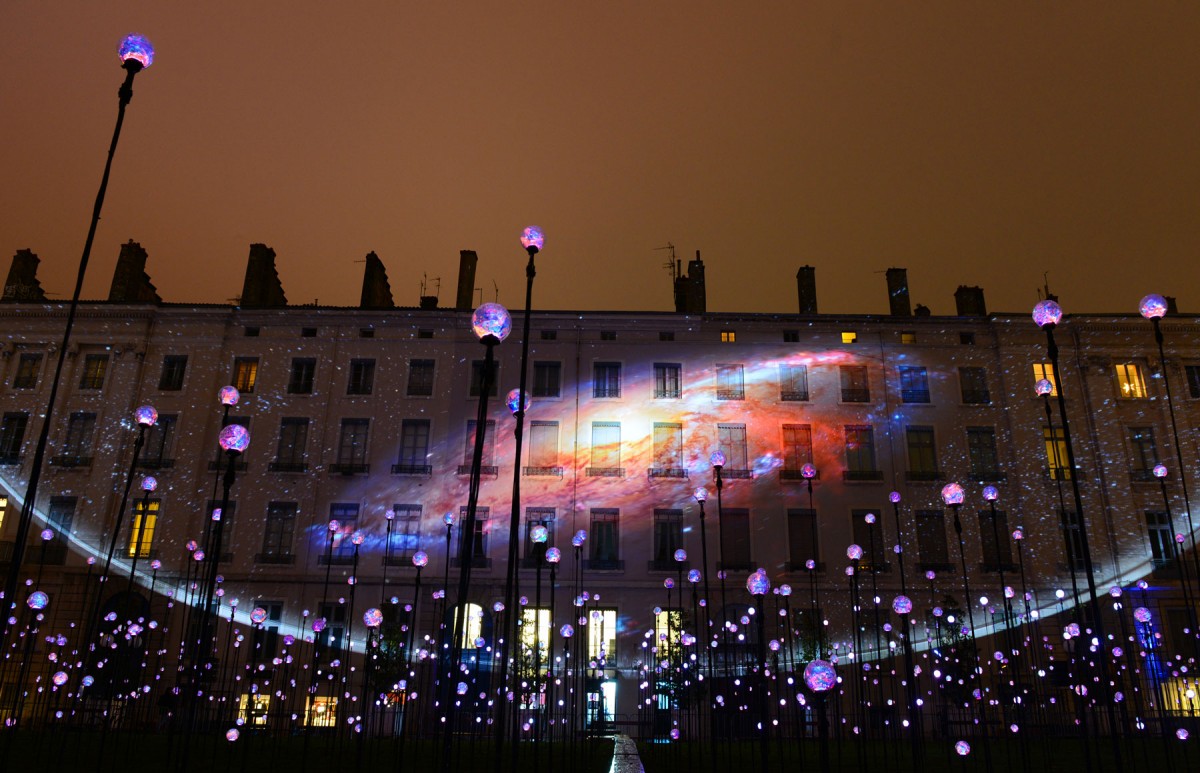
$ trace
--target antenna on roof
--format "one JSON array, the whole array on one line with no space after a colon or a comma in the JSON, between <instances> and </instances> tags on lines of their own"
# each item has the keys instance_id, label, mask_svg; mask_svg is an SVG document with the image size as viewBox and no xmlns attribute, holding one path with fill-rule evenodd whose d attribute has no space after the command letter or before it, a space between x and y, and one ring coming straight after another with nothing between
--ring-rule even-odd
<instances>
[{"instance_id":1,"label":"antenna on roof","mask_svg":"<svg viewBox=\"0 0 1200 773\"><path fill-rule=\"evenodd\" d=\"M493 278L494 294L494 302L499 303L499 292L498 285Z\"/></svg>"}]
</instances>

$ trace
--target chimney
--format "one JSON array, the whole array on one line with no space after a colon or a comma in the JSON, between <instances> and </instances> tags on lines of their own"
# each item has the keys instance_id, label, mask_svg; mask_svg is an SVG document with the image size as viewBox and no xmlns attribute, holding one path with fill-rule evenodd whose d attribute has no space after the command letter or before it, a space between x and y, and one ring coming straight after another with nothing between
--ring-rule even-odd
<instances>
[{"instance_id":1,"label":"chimney","mask_svg":"<svg viewBox=\"0 0 1200 773\"><path fill-rule=\"evenodd\" d=\"M110 288L108 301L126 303L145 303L154 304L161 303L161 299L145 270L148 254L139 243L132 240L122 245Z\"/></svg>"},{"instance_id":2,"label":"chimney","mask_svg":"<svg viewBox=\"0 0 1200 773\"><path fill-rule=\"evenodd\" d=\"M912 316L906 269L900 268L889 268L886 273L886 277L891 315L896 316Z\"/></svg>"},{"instance_id":3,"label":"chimney","mask_svg":"<svg viewBox=\"0 0 1200 773\"><path fill-rule=\"evenodd\" d=\"M375 252L367 253L360 302L360 308L394 308L394 301L384 265Z\"/></svg>"},{"instance_id":4,"label":"chimney","mask_svg":"<svg viewBox=\"0 0 1200 773\"><path fill-rule=\"evenodd\" d=\"M261 244L251 244L244 284L239 304L245 308L283 307L288 304L275 265L275 252L268 246Z\"/></svg>"},{"instance_id":5,"label":"chimney","mask_svg":"<svg viewBox=\"0 0 1200 773\"><path fill-rule=\"evenodd\" d=\"M1167 304L1167 315L1173 316L1178 314L1176 299L1174 296L1164 296Z\"/></svg>"},{"instance_id":6,"label":"chimney","mask_svg":"<svg viewBox=\"0 0 1200 773\"><path fill-rule=\"evenodd\" d=\"M676 313L697 314L702 314L706 312L706 295L704 269L699 250L697 250L695 259L688 263L688 271L686 275L677 276L674 289Z\"/></svg>"},{"instance_id":7,"label":"chimney","mask_svg":"<svg viewBox=\"0 0 1200 773\"><path fill-rule=\"evenodd\" d=\"M460 311L469 311L474 309L474 294L475 274L478 261L477 253L472 250L461 250L456 305L456 309Z\"/></svg>"},{"instance_id":8,"label":"chimney","mask_svg":"<svg viewBox=\"0 0 1200 773\"><path fill-rule=\"evenodd\" d=\"M927 307L921 304L917 304L915 309L914 316L919 317L931 317L931 310Z\"/></svg>"},{"instance_id":9,"label":"chimney","mask_svg":"<svg viewBox=\"0 0 1200 773\"><path fill-rule=\"evenodd\" d=\"M983 288L976 286L959 286L954 294L958 316L971 316L986 317L987 313Z\"/></svg>"},{"instance_id":10,"label":"chimney","mask_svg":"<svg viewBox=\"0 0 1200 773\"><path fill-rule=\"evenodd\" d=\"M36 275L37 268L40 262L39 257L27 248L16 252L12 260L9 273L4 286L2 300L16 302L39 302L47 300L45 294Z\"/></svg>"},{"instance_id":11,"label":"chimney","mask_svg":"<svg viewBox=\"0 0 1200 773\"><path fill-rule=\"evenodd\" d=\"M815 278L815 268L807 265L799 269L796 276L798 293L799 309L799 315L814 315L818 314Z\"/></svg>"}]
</instances>

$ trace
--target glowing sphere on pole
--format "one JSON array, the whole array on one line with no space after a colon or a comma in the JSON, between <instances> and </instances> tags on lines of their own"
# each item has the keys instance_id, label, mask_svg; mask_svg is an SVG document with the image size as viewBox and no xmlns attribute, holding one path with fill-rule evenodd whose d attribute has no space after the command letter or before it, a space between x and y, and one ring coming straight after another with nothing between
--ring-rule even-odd
<instances>
[{"instance_id":1,"label":"glowing sphere on pole","mask_svg":"<svg viewBox=\"0 0 1200 773\"><path fill-rule=\"evenodd\" d=\"M1034 321L1039 327L1044 328L1048 325L1056 325L1060 322L1063 315L1062 309L1055 301L1049 300L1043 300L1036 304L1033 310L1032 315Z\"/></svg>"},{"instance_id":2,"label":"glowing sphere on pole","mask_svg":"<svg viewBox=\"0 0 1200 773\"><path fill-rule=\"evenodd\" d=\"M699 487L694 490L693 495L694 499L698 502L702 503L706 501L708 497L708 492L706 488L702 487Z\"/></svg>"},{"instance_id":3,"label":"glowing sphere on pole","mask_svg":"<svg viewBox=\"0 0 1200 773\"><path fill-rule=\"evenodd\" d=\"M383 623L383 614L380 609L372 607L364 612L363 618L365 626L369 628L377 628Z\"/></svg>"},{"instance_id":4,"label":"glowing sphere on pole","mask_svg":"<svg viewBox=\"0 0 1200 773\"><path fill-rule=\"evenodd\" d=\"M537 252L543 249L544 245L544 232L539 226L531 225L525 228L521 234L520 241L523 248Z\"/></svg>"},{"instance_id":5,"label":"glowing sphere on pole","mask_svg":"<svg viewBox=\"0 0 1200 773\"><path fill-rule=\"evenodd\" d=\"M141 486L142 490L148 492L152 492L156 491L158 484L157 479L152 476L146 476L142 481Z\"/></svg>"},{"instance_id":6,"label":"glowing sphere on pole","mask_svg":"<svg viewBox=\"0 0 1200 773\"><path fill-rule=\"evenodd\" d=\"M1156 319L1164 317L1167 313L1168 309L1168 304L1164 296L1157 294L1149 294L1142 298L1139 304L1139 313L1146 319Z\"/></svg>"},{"instance_id":7,"label":"glowing sphere on pole","mask_svg":"<svg viewBox=\"0 0 1200 773\"><path fill-rule=\"evenodd\" d=\"M985 501L992 502L996 501L998 498L998 490L994 485L989 485L984 487L982 494Z\"/></svg>"},{"instance_id":8,"label":"glowing sphere on pole","mask_svg":"<svg viewBox=\"0 0 1200 773\"><path fill-rule=\"evenodd\" d=\"M790 585L785 583L779 586L778 591L780 596L789 597L792 593L792 589Z\"/></svg>"},{"instance_id":9,"label":"glowing sphere on pole","mask_svg":"<svg viewBox=\"0 0 1200 773\"><path fill-rule=\"evenodd\" d=\"M534 525L530 531L530 538L533 543L540 544L546 543L548 539L548 529L543 525Z\"/></svg>"},{"instance_id":10,"label":"glowing sphere on pole","mask_svg":"<svg viewBox=\"0 0 1200 773\"><path fill-rule=\"evenodd\" d=\"M546 555L546 562L553 564L561 563L561 550L555 547L547 548Z\"/></svg>"},{"instance_id":11,"label":"glowing sphere on pole","mask_svg":"<svg viewBox=\"0 0 1200 773\"><path fill-rule=\"evenodd\" d=\"M261 607L255 607L250 614L250 620L255 624L261 624L266 621L268 614L267 610Z\"/></svg>"},{"instance_id":12,"label":"glowing sphere on pole","mask_svg":"<svg viewBox=\"0 0 1200 773\"><path fill-rule=\"evenodd\" d=\"M223 405L231 407L237 405L240 399L240 393L234 386L228 385L221 388L218 393L219 402Z\"/></svg>"},{"instance_id":13,"label":"glowing sphere on pole","mask_svg":"<svg viewBox=\"0 0 1200 773\"><path fill-rule=\"evenodd\" d=\"M851 544L847 549L846 554L849 559L853 561L861 560L864 554L862 547L856 544Z\"/></svg>"},{"instance_id":14,"label":"glowing sphere on pole","mask_svg":"<svg viewBox=\"0 0 1200 773\"><path fill-rule=\"evenodd\" d=\"M123 64L132 61L137 62L140 68L148 68L154 62L154 48L150 41L143 36L135 34L129 34L121 42L117 51Z\"/></svg>"},{"instance_id":15,"label":"glowing sphere on pole","mask_svg":"<svg viewBox=\"0 0 1200 773\"><path fill-rule=\"evenodd\" d=\"M1155 478L1162 479L1166 478L1168 474L1168 470L1166 466L1160 463L1161 464L1156 464L1153 468L1153 474Z\"/></svg>"},{"instance_id":16,"label":"glowing sphere on pole","mask_svg":"<svg viewBox=\"0 0 1200 773\"><path fill-rule=\"evenodd\" d=\"M443 515L442 520L444 524L448 527L453 526L456 520L456 515L452 512L448 511Z\"/></svg>"},{"instance_id":17,"label":"glowing sphere on pole","mask_svg":"<svg viewBox=\"0 0 1200 773\"><path fill-rule=\"evenodd\" d=\"M145 405L138 408L134 413L135 420L140 425L147 427L154 425L157 421L158 417L158 412L153 406Z\"/></svg>"},{"instance_id":18,"label":"glowing sphere on pole","mask_svg":"<svg viewBox=\"0 0 1200 773\"><path fill-rule=\"evenodd\" d=\"M1151 621L1152 617L1150 610L1145 607L1139 607L1134 610L1134 619L1141 623L1148 623Z\"/></svg>"},{"instance_id":19,"label":"glowing sphere on pole","mask_svg":"<svg viewBox=\"0 0 1200 773\"><path fill-rule=\"evenodd\" d=\"M941 496L945 504L950 506L961 505L964 500L964 491L961 485L954 483L948 483L941 489Z\"/></svg>"},{"instance_id":20,"label":"glowing sphere on pole","mask_svg":"<svg viewBox=\"0 0 1200 773\"><path fill-rule=\"evenodd\" d=\"M819 659L808 662L804 670L804 681L809 690L816 692L824 692L833 688L837 682L836 669L829 662Z\"/></svg>"},{"instance_id":21,"label":"glowing sphere on pole","mask_svg":"<svg viewBox=\"0 0 1200 773\"><path fill-rule=\"evenodd\" d=\"M1054 391L1054 385L1050 380L1043 378L1037 380L1035 384L1035 393L1039 396L1050 396Z\"/></svg>"},{"instance_id":22,"label":"glowing sphere on pole","mask_svg":"<svg viewBox=\"0 0 1200 773\"><path fill-rule=\"evenodd\" d=\"M960 756L967 756L971 750L970 744L964 740L959 740L954 747L956 753Z\"/></svg>"},{"instance_id":23,"label":"glowing sphere on pole","mask_svg":"<svg viewBox=\"0 0 1200 773\"><path fill-rule=\"evenodd\" d=\"M412 563L414 567L421 568L427 565L429 561L429 555L424 551L416 551L412 557Z\"/></svg>"},{"instance_id":24,"label":"glowing sphere on pole","mask_svg":"<svg viewBox=\"0 0 1200 773\"><path fill-rule=\"evenodd\" d=\"M530 398L526 395L522 405L520 389L513 389L506 395L506 405L511 413L515 416L519 412L529 411L530 403Z\"/></svg>"},{"instance_id":25,"label":"glowing sphere on pole","mask_svg":"<svg viewBox=\"0 0 1200 773\"><path fill-rule=\"evenodd\" d=\"M765 569L759 568L749 576L746 582L747 591L752 595L759 596L766 594L769 590L771 585Z\"/></svg>"},{"instance_id":26,"label":"glowing sphere on pole","mask_svg":"<svg viewBox=\"0 0 1200 773\"><path fill-rule=\"evenodd\" d=\"M221 430L218 439L219 444L223 450L229 453L242 453L247 449L250 441L250 433L245 427L239 424L229 424Z\"/></svg>"},{"instance_id":27,"label":"glowing sphere on pole","mask_svg":"<svg viewBox=\"0 0 1200 773\"><path fill-rule=\"evenodd\" d=\"M573 546L577 548L582 547L587 538L587 531L581 529L574 534L571 541Z\"/></svg>"},{"instance_id":28,"label":"glowing sphere on pole","mask_svg":"<svg viewBox=\"0 0 1200 773\"><path fill-rule=\"evenodd\" d=\"M674 551L673 557L676 562L681 563L687 561L687 554L685 550L681 548Z\"/></svg>"},{"instance_id":29,"label":"glowing sphere on pole","mask_svg":"<svg viewBox=\"0 0 1200 773\"><path fill-rule=\"evenodd\" d=\"M560 629L560 634L563 638L567 639L571 638L574 634L574 627L569 624L564 624Z\"/></svg>"},{"instance_id":30,"label":"glowing sphere on pole","mask_svg":"<svg viewBox=\"0 0 1200 773\"><path fill-rule=\"evenodd\" d=\"M903 595L898 595L893 601L893 609L896 614L905 615L911 613L913 606L911 599Z\"/></svg>"},{"instance_id":31,"label":"glowing sphere on pole","mask_svg":"<svg viewBox=\"0 0 1200 773\"><path fill-rule=\"evenodd\" d=\"M689 582L694 584L700 582L702 578L700 570L696 569L691 569L687 574L687 578Z\"/></svg>"},{"instance_id":32,"label":"glowing sphere on pole","mask_svg":"<svg viewBox=\"0 0 1200 773\"><path fill-rule=\"evenodd\" d=\"M53 684L60 687L68 681L68 674L63 671L57 671L52 678Z\"/></svg>"},{"instance_id":33,"label":"glowing sphere on pole","mask_svg":"<svg viewBox=\"0 0 1200 773\"><path fill-rule=\"evenodd\" d=\"M802 478L806 480L811 480L817 477L818 472L816 466L810 463L806 463L801 467L800 471Z\"/></svg>"},{"instance_id":34,"label":"glowing sphere on pole","mask_svg":"<svg viewBox=\"0 0 1200 773\"><path fill-rule=\"evenodd\" d=\"M892 491L889 495L889 501L893 504L898 504L901 500L901 494L897 491Z\"/></svg>"},{"instance_id":35,"label":"glowing sphere on pole","mask_svg":"<svg viewBox=\"0 0 1200 773\"><path fill-rule=\"evenodd\" d=\"M710 464L715 468L723 468L726 463L726 456L721 450L716 450L710 456Z\"/></svg>"},{"instance_id":36,"label":"glowing sphere on pole","mask_svg":"<svg viewBox=\"0 0 1200 773\"><path fill-rule=\"evenodd\" d=\"M477 338L486 342L489 338L494 339L496 343L504 341L511 331L512 323L511 316L505 307L497 303L484 303L475 310L472 319L472 329Z\"/></svg>"},{"instance_id":37,"label":"glowing sphere on pole","mask_svg":"<svg viewBox=\"0 0 1200 773\"><path fill-rule=\"evenodd\" d=\"M26 602L30 609L37 610L43 610L49 605L49 597L45 592L39 591L34 591L28 598Z\"/></svg>"}]
</instances>

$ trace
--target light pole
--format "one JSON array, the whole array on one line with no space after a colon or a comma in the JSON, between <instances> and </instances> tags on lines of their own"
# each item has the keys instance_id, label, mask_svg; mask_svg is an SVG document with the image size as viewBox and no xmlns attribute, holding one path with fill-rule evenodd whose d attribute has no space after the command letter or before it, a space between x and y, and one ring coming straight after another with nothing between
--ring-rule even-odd
<instances>
[{"instance_id":1,"label":"light pole","mask_svg":"<svg viewBox=\"0 0 1200 773\"><path fill-rule=\"evenodd\" d=\"M892 505L896 530L897 546L896 554L901 585L901 594L893 602L893 610L902 618L903 642L905 669L905 688L910 740L912 747L914 768L919 768L923 763L923 741L922 725L919 715L917 679L911 639L912 635L909 616L912 610L912 602L908 595L904 555L904 535L900 513L901 494L897 491L892 491L889 495L889 500Z\"/></svg>"},{"instance_id":2,"label":"light pole","mask_svg":"<svg viewBox=\"0 0 1200 773\"><path fill-rule=\"evenodd\" d=\"M767 773L769 761L769 730L770 726L769 711L767 666L765 632L765 595L770 588L770 582L765 569L759 568L747 578L746 587L756 604L757 645L757 656L759 663L759 683L758 710L760 726L759 745L760 769L761 773Z\"/></svg>"},{"instance_id":3,"label":"light pole","mask_svg":"<svg viewBox=\"0 0 1200 773\"><path fill-rule=\"evenodd\" d=\"M25 548L36 504L38 489L58 392L92 246L100 217L113 160L119 139L126 108L131 100L134 76L154 62L154 50L149 40L139 35L128 35L120 45L118 51L126 76L118 92L118 114L79 266L62 339L58 348L56 365L38 439L30 469L30 477L18 522L10 564L4 588L4 598L9 606L14 605Z\"/></svg>"}]
</instances>

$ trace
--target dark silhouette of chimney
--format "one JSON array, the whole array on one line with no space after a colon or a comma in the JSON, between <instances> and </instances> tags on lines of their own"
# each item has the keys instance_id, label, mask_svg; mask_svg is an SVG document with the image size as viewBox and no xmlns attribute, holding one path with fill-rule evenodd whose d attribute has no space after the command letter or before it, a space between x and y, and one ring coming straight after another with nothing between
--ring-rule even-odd
<instances>
[{"instance_id":1,"label":"dark silhouette of chimney","mask_svg":"<svg viewBox=\"0 0 1200 773\"><path fill-rule=\"evenodd\" d=\"M986 317L987 313L983 288L976 286L959 286L954 294L958 316L971 316Z\"/></svg>"},{"instance_id":2,"label":"dark silhouette of chimney","mask_svg":"<svg viewBox=\"0 0 1200 773\"><path fill-rule=\"evenodd\" d=\"M912 311L909 294L906 269L900 268L889 268L886 273L886 277L891 316L912 316Z\"/></svg>"},{"instance_id":3,"label":"dark silhouette of chimney","mask_svg":"<svg viewBox=\"0 0 1200 773\"><path fill-rule=\"evenodd\" d=\"M456 303L456 309L460 311L471 311L474 307L474 296L475 274L478 261L477 253L472 250L461 250Z\"/></svg>"},{"instance_id":4,"label":"dark silhouette of chimney","mask_svg":"<svg viewBox=\"0 0 1200 773\"><path fill-rule=\"evenodd\" d=\"M818 314L815 274L815 267L805 265L799 269L796 276L798 293L799 309L799 315L814 315Z\"/></svg>"},{"instance_id":5,"label":"dark silhouette of chimney","mask_svg":"<svg viewBox=\"0 0 1200 773\"><path fill-rule=\"evenodd\" d=\"M282 307L288 304L275 265L275 251L264 244L251 244L244 284L239 304L245 308Z\"/></svg>"},{"instance_id":6,"label":"dark silhouette of chimney","mask_svg":"<svg viewBox=\"0 0 1200 773\"><path fill-rule=\"evenodd\" d=\"M674 287L676 313L701 314L706 313L706 295L704 265L700 257L700 251L697 250L695 259L688 263L688 274L680 275L677 269Z\"/></svg>"},{"instance_id":7,"label":"dark silhouette of chimney","mask_svg":"<svg viewBox=\"0 0 1200 773\"><path fill-rule=\"evenodd\" d=\"M917 304L913 316L920 317L931 317L931 310L927 307L922 304Z\"/></svg>"},{"instance_id":8,"label":"dark silhouette of chimney","mask_svg":"<svg viewBox=\"0 0 1200 773\"><path fill-rule=\"evenodd\" d=\"M111 302L161 304L161 299L145 270L148 254L140 244L131 240L122 245L110 288L108 299Z\"/></svg>"},{"instance_id":9,"label":"dark silhouette of chimney","mask_svg":"<svg viewBox=\"0 0 1200 773\"><path fill-rule=\"evenodd\" d=\"M361 308L394 308L394 301L384 265L375 252L371 251L366 257L360 304Z\"/></svg>"},{"instance_id":10,"label":"dark silhouette of chimney","mask_svg":"<svg viewBox=\"0 0 1200 773\"><path fill-rule=\"evenodd\" d=\"M1167 315L1178 315L1176 299L1174 296L1163 296L1167 304Z\"/></svg>"},{"instance_id":11,"label":"dark silhouette of chimney","mask_svg":"<svg viewBox=\"0 0 1200 773\"><path fill-rule=\"evenodd\" d=\"M38 256L29 249L24 249L16 252L12 260L6 282L4 286L2 299L6 301L19 302L40 302L46 300L46 296L36 276L37 268L40 262Z\"/></svg>"}]
</instances>

